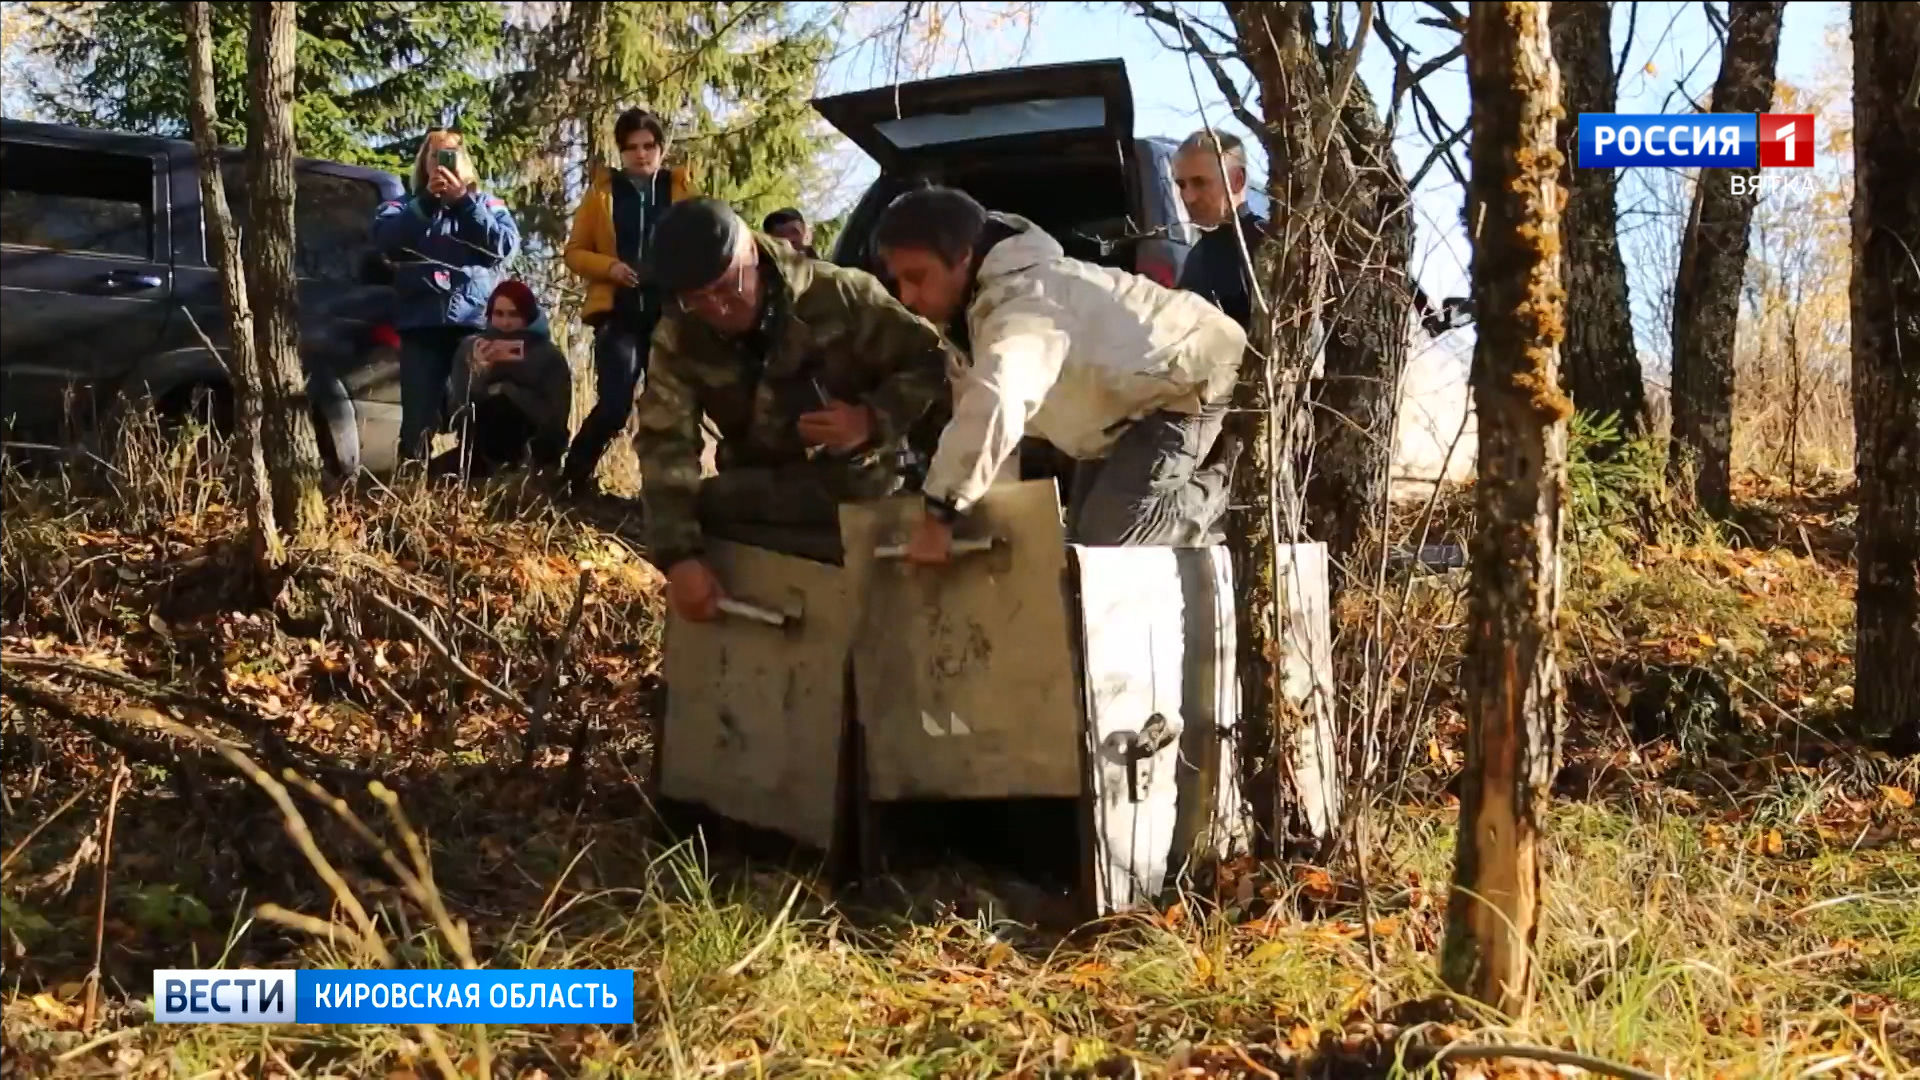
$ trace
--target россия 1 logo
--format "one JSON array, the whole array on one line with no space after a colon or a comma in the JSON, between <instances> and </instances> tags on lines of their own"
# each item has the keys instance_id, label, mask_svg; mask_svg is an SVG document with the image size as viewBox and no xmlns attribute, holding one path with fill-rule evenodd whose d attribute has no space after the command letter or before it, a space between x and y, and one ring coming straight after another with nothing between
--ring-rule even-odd
<instances>
[{"instance_id":1,"label":"\u0440\u043e\u0441\u0441\u0438\u044f 1 logo","mask_svg":"<svg viewBox=\"0 0 1920 1080\"><path fill-rule=\"evenodd\" d=\"M1746 114L1714 113L1681 115L1606 114L1581 113L1577 164L1584 168L1651 167L1811 168L1814 164L1814 116L1810 114Z\"/></svg>"}]
</instances>

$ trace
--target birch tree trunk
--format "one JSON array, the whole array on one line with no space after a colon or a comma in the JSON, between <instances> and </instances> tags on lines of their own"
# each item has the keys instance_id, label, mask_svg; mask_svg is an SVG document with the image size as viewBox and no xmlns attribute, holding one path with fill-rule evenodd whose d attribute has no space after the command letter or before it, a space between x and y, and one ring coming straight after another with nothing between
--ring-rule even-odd
<instances>
[{"instance_id":1,"label":"birch tree trunk","mask_svg":"<svg viewBox=\"0 0 1920 1080\"><path fill-rule=\"evenodd\" d=\"M286 556L274 515L271 483L265 464L262 439L262 381L255 347L253 323L239 241L226 198L216 127L218 119L213 71L210 3L195 0L184 5L189 81L190 124L199 167L206 237L220 280L229 326L230 349L226 359L235 413L234 448L243 469L243 496L255 562L264 568L280 564Z\"/></svg>"},{"instance_id":2,"label":"birch tree trunk","mask_svg":"<svg viewBox=\"0 0 1920 1080\"><path fill-rule=\"evenodd\" d=\"M1447 985L1516 1017L1528 1006L1542 883L1538 844L1554 762L1562 691L1556 661L1556 621L1560 597L1559 549L1569 402L1559 388L1558 353L1563 334L1564 296L1560 282L1561 155L1554 145L1558 87L1544 2L1475 3L1465 38L1472 111L1468 221L1473 223L1472 289L1477 325L1473 387L1478 426L1477 534L1472 546L1470 635L1465 667L1469 728L1456 861L1440 969Z\"/></svg>"},{"instance_id":3,"label":"birch tree trunk","mask_svg":"<svg viewBox=\"0 0 1920 1080\"><path fill-rule=\"evenodd\" d=\"M1578 409L1617 418L1623 437L1644 433L1648 420L1645 388L1632 326L1627 278L1618 240L1615 170L1577 167L1579 114L1615 112L1616 90L1610 35L1611 4L1598 0L1564 0L1552 4L1549 17L1555 60L1560 72L1562 114L1558 123L1557 144L1563 156L1561 183L1569 193L1563 221L1564 248L1562 274L1567 294L1567 336L1562 355L1562 381Z\"/></svg>"},{"instance_id":4,"label":"birch tree trunk","mask_svg":"<svg viewBox=\"0 0 1920 1080\"><path fill-rule=\"evenodd\" d=\"M1677 480L1692 482L1691 493L1697 505L1718 517L1731 510L1731 451L1734 384L1733 362L1739 295L1747 260L1750 225L1757 193L1734 194L1733 178L1753 175L1758 170L1700 169L1674 289L1672 339L1672 444L1669 464ZM1771 107L1784 0L1731 0L1721 69L1713 89L1712 110L1717 113L1760 113Z\"/></svg>"},{"instance_id":5,"label":"birch tree trunk","mask_svg":"<svg viewBox=\"0 0 1920 1080\"><path fill-rule=\"evenodd\" d=\"M1920 753L1920 4L1856 3L1852 7L1854 59L1854 200L1852 208L1853 272L1851 278L1852 388L1858 476L1856 714L1868 729L1893 736L1896 752Z\"/></svg>"},{"instance_id":6,"label":"birch tree trunk","mask_svg":"<svg viewBox=\"0 0 1920 1080\"><path fill-rule=\"evenodd\" d=\"M249 225L244 241L256 350L263 384L265 453L277 519L295 546L316 542L326 525L327 515L322 490L322 462L313 427L299 352L299 305L295 275L295 144L293 127L295 8L293 4L256 0L251 7L249 54L250 99L247 154Z\"/></svg>"}]
</instances>

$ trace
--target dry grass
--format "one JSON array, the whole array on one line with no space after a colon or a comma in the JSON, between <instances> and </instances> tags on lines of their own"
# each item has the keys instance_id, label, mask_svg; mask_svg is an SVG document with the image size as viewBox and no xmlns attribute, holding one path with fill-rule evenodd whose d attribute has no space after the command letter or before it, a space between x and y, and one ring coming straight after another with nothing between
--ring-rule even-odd
<instances>
[{"instance_id":1,"label":"dry grass","mask_svg":"<svg viewBox=\"0 0 1920 1080\"><path fill-rule=\"evenodd\" d=\"M1422 664L1438 667L1416 783L1373 814L1365 905L1353 869L1235 867L1224 910L1201 898L1061 938L1008 921L1011 886L984 872L835 892L817 876L666 840L644 801L646 680L656 661L657 598L617 526L556 510L511 483L472 496L441 489L371 490L338 514L338 548L313 557L327 571L396 589L485 675L526 695L566 614L581 558L602 566L573 675L556 697L556 723L592 715L605 733L577 800L563 796L558 760L523 777L508 769L515 717L448 679L397 626L352 599L327 593L332 620L304 626L223 593L219 557L236 527L209 461L166 467L164 455L129 470L7 483L4 645L108 663L259 710L302 746L391 774L432 847L438 891L488 966L634 968L638 1017L632 1027L549 1027L439 1032L457 1063L489 1058L499 1076L1104 1075L1430 1075L1395 1049L1463 1038L1568 1046L1675 1076L1897 1076L1920 1070L1920 768L1837 746L1800 756L1849 691L1850 572L1822 540L1846 523L1789 491L1742 488L1755 513L1741 547L1704 535L1583 551L1568 580L1575 745L1552 812L1538 1005L1528 1018L1425 1029L1390 1006L1431 997L1456 815L1444 788L1458 760L1449 708L1458 596L1441 587L1419 593ZM415 1076L436 1071L417 1033L394 1027L232 1029L147 1026L146 980L155 966L351 964L344 949L254 918L263 901L331 919L337 904L280 832L279 814L240 783L212 784L195 799L161 770L141 765L121 805L107 933L108 1008L100 1029L81 1033L75 990L91 959L93 836L112 759L97 742L8 703L4 718L7 849L81 792L4 870L4 1038L8 1075ZM1626 746L1613 703L1650 665L1695 663L1737 680L1742 730L1766 736L1738 756L1701 763L1664 746ZM454 966L456 952L368 849L316 803L301 803L321 849L376 918L398 965ZM78 694L105 715L116 699Z\"/></svg>"}]
</instances>

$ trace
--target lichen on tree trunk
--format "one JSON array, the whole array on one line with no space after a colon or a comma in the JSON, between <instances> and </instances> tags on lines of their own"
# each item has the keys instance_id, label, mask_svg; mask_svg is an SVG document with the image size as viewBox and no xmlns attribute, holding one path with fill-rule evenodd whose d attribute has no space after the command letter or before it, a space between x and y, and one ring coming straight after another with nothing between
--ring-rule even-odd
<instances>
[{"instance_id":1,"label":"lichen on tree trunk","mask_svg":"<svg viewBox=\"0 0 1920 1080\"><path fill-rule=\"evenodd\" d=\"M279 564L286 556L274 515L272 484L266 468L262 438L262 386L245 272L220 165L212 49L211 10L207 0L195 0L184 5L188 44L190 123L199 169L206 238L219 277L229 324L229 353L227 359L235 415L234 450L242 466L245 508L256 562L264 568Z\"/></svg>"},{"instance_id":2,"label":"lichen on tree trunk","mask_svg":"<svg viewBox=\"0 0 1920 1080\"><path fill-rule=\"evenodd\" d=\"M325 529L327 516L322 490L322 462L312 422L299 353L299 306L294 267L295 219L295 143L293 126L295 9L291 4L257 0L252 4L249 55L250 100L246 162L250 202L244 245L257 356L262 376L265 454L277 520L293 545L316 543Z\"/></svg>"},{"instance_id":3,"label":"lichen on tree trunk","mask_svg":"<svg viewBox=\"0 0 1920 1080\"><path fill-rule=\"evenodd\" d=\"M1865 727L1892 736L1897 752L1920 753L1920 179L1920 5L1855 2L1852 7L1854 59L1854 201L1852 211L1853 271L1851 281L1852 382L1859 503L1856 548L1858 570L1855 710Z\"/></svg>"},{"instance_id":4,"label":"lichen on tree trunk","mask_svg":"<svg viewBox=\"0 0 1920 1080\"><path fill-rule=\"evenodd\" d=\"M1746 266L1751 218L1757 198L1750 185L1735 195L1733 179L1752 176L1758 170L1700 169L1675 283L1672 334L1672 451L1669 464L1676 479L1691 482L1694 502L1714 516L1725 516L1731 509L1731 451L1734 384L1733 361L1740 291ZM1771 106L1784 0L1731 0L1722 66L1712 92L1714 113L1764 113Z\"/></svg>"},{"instance_id":5,"label":"lichen on tree trunk","mask_svg":"<svg viewBox=\"0 0 1920 1080\"><path fill-rule=\"evenodd\" d=\"M1563 155L1562 184L1569 193L1561 231L1565 239L1562 272L1567 298L1567 338L1562 350L1561 378L1576 407L1592 413L1617 417L1623 437L1644 433L1648 420L1645 387L1632 326L1627 277L1618 239L1615 170L1577 167L1579 116L1583 113L1611 113L1615 111L1616 91L1610 33L1612 5L1601 0L1552 3L1549 16L1555 59L1560 72L1562 115L1558 121L1557 144ZM1614 446L1596 448L1601 456L1609 456Z\"/></svg>"},{"instance_id":6,"label":"lichen on tree trunk","mask_svg":"<svg viewBox=\"0 0 1920 1080\"><path fill-rule=\"evenodd\" d=\"M1558 386L1558 350L1563 334L1564 296L1559 280L1561 232L1560 154L1554 145L1558 90L1544 3L1476 3L1467 32L1467 62L1473 108L1468 220L1474 222L1472 278L1477 327L1473 387L1480 441L1466 677L1469 727L1456 860L1440 969L1448 985L1515 1016L1529 1003L1541 887L1539 835L1553 767L1562 691L1556 661L1556 623L1560 593L1559 547L1565 478L1566 422L1572 407Z\"/></svg>"}]
</instances>

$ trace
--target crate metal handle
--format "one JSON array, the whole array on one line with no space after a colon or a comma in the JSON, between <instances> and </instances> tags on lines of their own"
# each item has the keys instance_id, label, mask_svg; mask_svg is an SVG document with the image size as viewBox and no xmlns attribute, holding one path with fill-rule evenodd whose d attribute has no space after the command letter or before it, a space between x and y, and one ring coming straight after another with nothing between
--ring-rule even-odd
<instances>
[{"instance_id":1,"label":"crate metal handle","mask_svg":"<svg viewBox=\"0 0 1920 1080\"><path fill-rule=\"evenodd\" d=\"M960 538L953 541L951 547L953 555L988 552L1006 543L999 538L988 537L984 538ZM873 553L876 559L900 559L905 557L906 544L877 546Z\"/></svg>"},{"instance_id":2,"label":"crate metal handle","mask_svg":"<svg viewBox=\"0 0 1920 1080\"><path fill-rule=\"evenodd\" d=\"M799 622L800 617L796 614L781 612L748 602L730 598L721 598L718 603L719 610L728 615L758 622L779 629L784 629Z\"/></svg>"}]
</instances>

